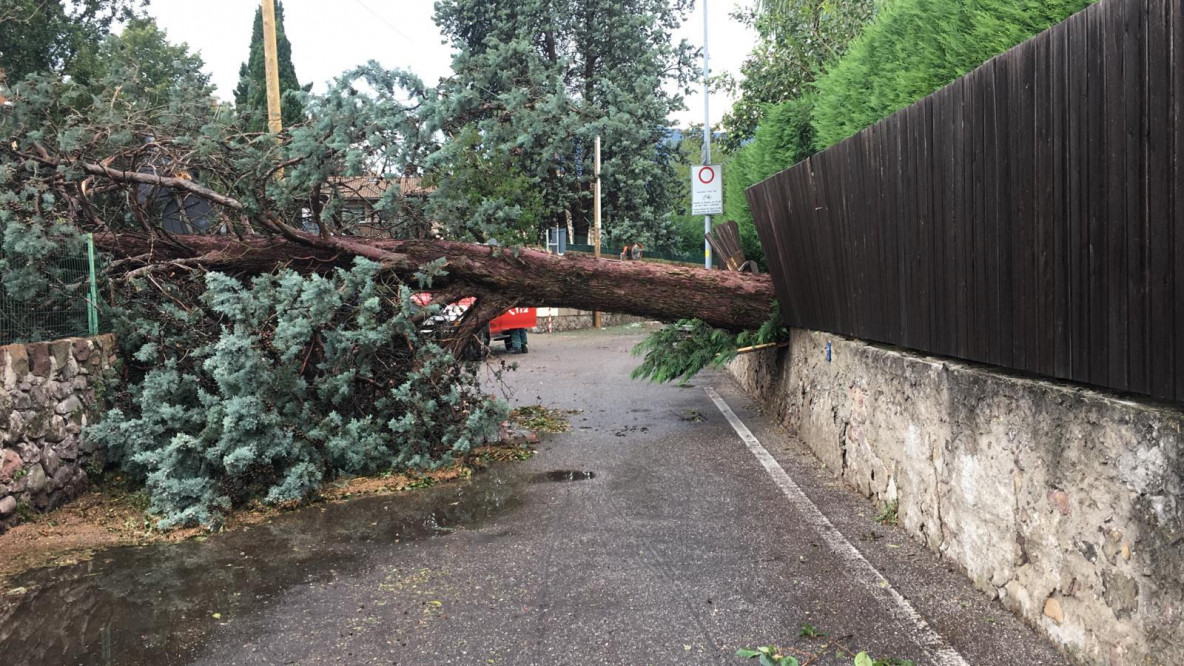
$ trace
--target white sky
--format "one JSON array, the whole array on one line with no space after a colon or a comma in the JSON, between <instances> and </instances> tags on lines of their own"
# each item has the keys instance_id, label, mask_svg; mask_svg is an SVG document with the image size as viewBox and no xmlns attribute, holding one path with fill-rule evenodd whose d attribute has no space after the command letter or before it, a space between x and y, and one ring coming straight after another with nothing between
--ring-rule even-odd
<instances>
[{"instance_id":1,"label":"white sky","mask_svg":"<svg viewBox=\"0 0 1184 666\"><path fill-rule=\"evenodd\" d=\"M435 0L284 0L285 29L292 46L292 60L301 83L314 82L314 91L324 91L327 81L348 69L372 59L386 67L410 69L431 85L450 72L450 51L432 20ZM173 42L184 42L203 56L221 98L232 98L241 64L247 59L252 23L258 0L152 0L148 9ZM708 0L712 74L724 71L736 73L755 40L755 35L727 16L738 3L748 4L752 0ZM678 36L698 47L702 42L703 0L699 2ZM702 92L686 98L688 109L672 119L672 124L683 127L703 119ZM729 110L733 101L720 94L711 95L711 117L714 124Z\"/></svg>"}]
</instances>

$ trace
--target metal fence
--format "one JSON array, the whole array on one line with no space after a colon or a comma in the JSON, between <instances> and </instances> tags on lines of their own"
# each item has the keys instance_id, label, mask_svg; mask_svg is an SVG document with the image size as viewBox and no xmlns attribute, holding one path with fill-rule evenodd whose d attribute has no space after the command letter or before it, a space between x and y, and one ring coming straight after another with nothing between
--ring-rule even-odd
<instances>
[{"instance_id":1,"label":"metal fence","mask_svg":"<svg viewBox=\"0 0 1184 666\"><path fill-rule=\"evenodd\" d=\"M747 190L786 323L1177 401L1184 401L1184 5L1178 0L1105 0L995 59L942 90L836 146Z\"/></svg>"},{"instance_id":2,"label":"metal fence","mask_svg":"<svg viewBox=\"0 0 1184 666\"><path fill-rule=\"evenodd\" d=\"M704 260L701 256L677 254L645 250L641 253L643 260L655 260L702 265ZM583 244L568 244L566 248L568 252L586 253L591 254L596 250L593 245ZM615 248L602 246L601 253L603 257L611 259L619 258L621 250L620 246Z\"/></svg>"},{"instance_id":3,"label":"metal fence","mask_svg":"<svg viewBox=\"0 0 1184 666\"><path fill-rule=\"evenodd\" d=\"M37 271L38 280L31 284L13 285L14 289L0 286L0 345L22 342L35 342L77 336L96 335L100 332L94 246L92 238L88 235L84 252L74 254L52 254L31 267Z\"/></svg>"}]
</instances>

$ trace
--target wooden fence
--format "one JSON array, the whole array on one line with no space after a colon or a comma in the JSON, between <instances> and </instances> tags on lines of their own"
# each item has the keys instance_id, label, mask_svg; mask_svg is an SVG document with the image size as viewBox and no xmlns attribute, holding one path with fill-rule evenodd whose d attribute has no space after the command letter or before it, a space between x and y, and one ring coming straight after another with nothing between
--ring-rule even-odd
<instances>
[{"instance_id":1,"label":"wooden fence","mask_svg":"<svg viewBox=\"0 0 1184 666\"><path fill-rule=\"evenodd\" d=\"M853 137L749 189L747 193L787 323L1176 401L1184 401L1184 22L1184 4L1179 0L1105 0L1000 56L942 90Z\"/></svg>"}]
</instances>

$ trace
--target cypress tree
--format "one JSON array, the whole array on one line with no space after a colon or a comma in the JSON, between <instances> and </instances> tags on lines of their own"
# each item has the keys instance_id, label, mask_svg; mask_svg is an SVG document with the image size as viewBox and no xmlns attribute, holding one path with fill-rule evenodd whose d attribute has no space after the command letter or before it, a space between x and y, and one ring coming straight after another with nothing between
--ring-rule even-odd
<instances>
[{"instance_id":1,"label":"cypress tree","mask_svg":"<svg viewBox=\"0 0 1184 666\"><path fill-rule=\"evenodd\" d=\"M966 74L990 59L1087 7L1094 0L896 0L885 5L875 19L851 45L848 53L816 81L817 103L813 112L816 149L825 149L926 96Z\"/></svg>"},{"instance_id":2,"label":"cypress tree","mask_svg":"<svg viewBox=\"0 0 1184 666\"><path fill-rule=\"evenodd\" d=\"M250 131L260 132L267 131L266 76L263 36L263 25L262 8L259 7L255 15L248 61L240 66L240 80L234 92L236 106ZM286 36L282 3L276 1L276 37L283 127L289 127L305 120L304 108L300 100L284 93L295 91L309 92L311 84L302 87L297 78L291 58L291 44Z\"/></svg>"}]
</instances>

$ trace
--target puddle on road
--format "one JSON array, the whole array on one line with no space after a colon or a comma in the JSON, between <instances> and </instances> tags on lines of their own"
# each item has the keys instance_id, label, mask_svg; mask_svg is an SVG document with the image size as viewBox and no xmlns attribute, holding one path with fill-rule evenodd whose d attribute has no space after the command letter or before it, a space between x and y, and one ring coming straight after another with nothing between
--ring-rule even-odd
<instances>
[{"instance_id":1,"label":"puddle on road","mask_svg":"<svg viewBox=\"0 0 1184 666\"><path fill-rule=\"evenodd\" d=\"M532 477L531 483L560 482L583 481L595 478L596 474L590 471L576 471L561 470L540 474Z\"/></svg>"},{"instance_id":2,"label":"puddle on road","mask_svg":"<svg viewBox=\"0 0 1184 666\"><path fill-rule=\"evenodd\" d=\"M337 578L372 562L368 555L380 554L405 542L447 534L459 528L473 527L519 506L522 478L497 465L470 480L393 496L361 498L346 503L317 505L277 517L273 522L210 537L205 541L110 549L98 552L92 560L73 566L38 570L10 579L10 589L25 588L23 593L0 594L0 662L7 664L145 664L184 663L199 654L206 639L223 622L230 622L281 597L291 587Z\"/></svg>"}]
</instances>

